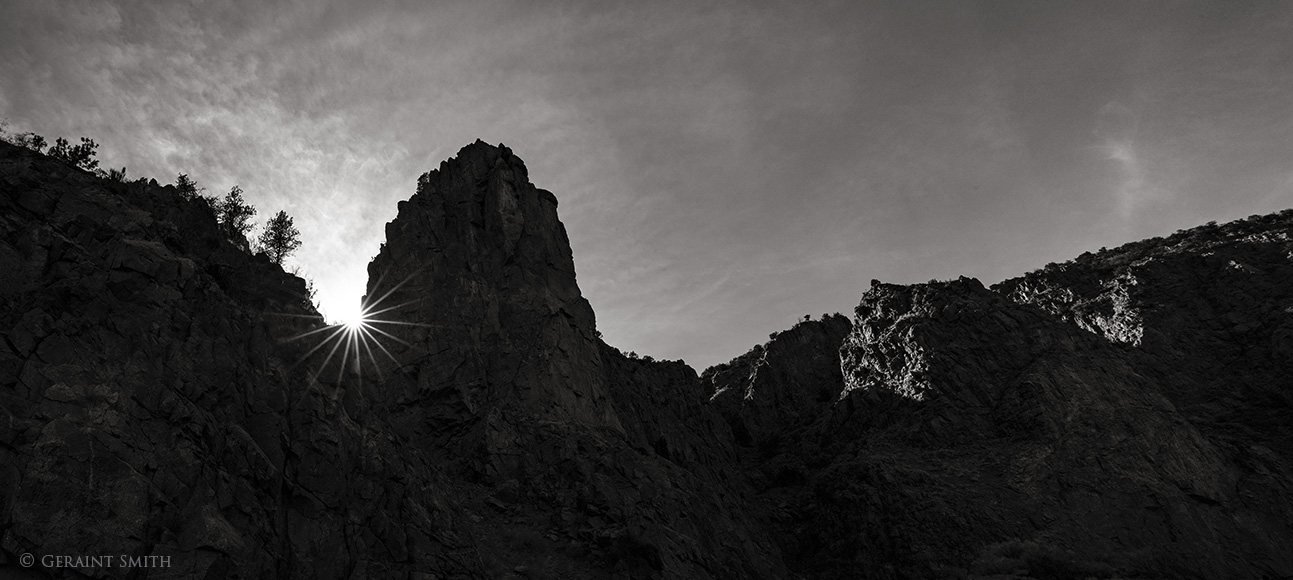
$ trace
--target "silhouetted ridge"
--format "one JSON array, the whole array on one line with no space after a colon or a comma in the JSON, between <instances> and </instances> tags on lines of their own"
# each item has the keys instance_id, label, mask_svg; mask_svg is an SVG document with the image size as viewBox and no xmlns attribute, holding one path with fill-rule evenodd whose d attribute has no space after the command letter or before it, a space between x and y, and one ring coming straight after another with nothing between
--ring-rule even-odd
<instances>
[{"instance_id":1,"label":"silhouetted ridge","mask_svg":"<svg viewBox=\"0 0 1293 580\"><path fill-rule=\"evenodd\" d=\"M22 555L106 554L166 558L169 567L146 572L175 578L442 579L1247 578L1293 576L1293 441L1287 418L1293 414L1293 211L1198 228L1079 257L988 288L969 278L909 286L872 283L850 319L836 315L805 321L700 376L684 363L625 356L598 338L594 313L580 291L555 195L531 185L524 163L507 148L477 141L423 176L386 229L386 242L369 267L370 342L338 356L300 278L240 249L220 230L209 205L154 183L105 180L35 152L0 143L0 342L0 576L125 579L146 571L118 567L22 567Z\"/></svg>"}]
</instances>

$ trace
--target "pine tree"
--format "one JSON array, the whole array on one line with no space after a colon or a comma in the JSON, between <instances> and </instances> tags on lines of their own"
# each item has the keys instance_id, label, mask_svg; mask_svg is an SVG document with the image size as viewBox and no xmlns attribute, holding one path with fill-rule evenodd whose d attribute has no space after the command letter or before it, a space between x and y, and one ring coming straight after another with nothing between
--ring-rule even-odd
<instances>
[{"instance_id":1,"label":"pine tree","mask_svg":"<svg viewBox=\"0 0 1293 580\"><path fill-rule=\"evenodd\" d=\"M281 266L284 259L296 251L301 246L300 233L294 226L292 218L284 211L280 211L266 222L265 228L258 240L262 249L270 258L273 262Z\"/></svg>"},{"instance_id":2,"label":"pine tree","mask_svg":"<svg viewBox=\"0 0 1293 580\"><path fill-rule=\"evenodd\" d=\"M217 206L217 213L218 221L230 237L236 239L240 237L245 238L253 227L250 221L251 217L255 215L256 211L254 207L246 203L242 196L242 190L236 184Z\"/></svg>"},{"instance_id":3,"label":"pine tree","mask_svg":"<svg viewBox=\"0 0 1293 580\"><path fill-rule=\"evenodd\" d=\"M177 178L175 185L176 190L180 197L187 200L193 199L199 196L203 188L199 188L196 183L186 174L180 173Z\"/></svg>"}]
</instances>

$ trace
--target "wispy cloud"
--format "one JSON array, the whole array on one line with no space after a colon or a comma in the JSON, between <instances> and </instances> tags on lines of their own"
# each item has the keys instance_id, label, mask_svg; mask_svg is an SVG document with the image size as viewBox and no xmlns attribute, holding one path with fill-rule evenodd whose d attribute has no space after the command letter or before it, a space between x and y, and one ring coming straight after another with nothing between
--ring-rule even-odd
<instances>
[{"instance_id":1,"label":"wispy cloud","mask_svg":"<svg viewBox=\"0 0 1293 580\"><path fill-rule=\"evenodd\" d=\"M1118 174L1118 182L1114 192L1116 213L1125 221L1148 202L1165 197L1165 192L1149 180L1148 172L1137 148L1137 138L1139 130L1139 116L1128 107L1114 100L1106 104L1096 115L1094 134L1101 143L1095 148L1101 152L1106 160L1115 162Z\"/></svg>"}]
</instances>

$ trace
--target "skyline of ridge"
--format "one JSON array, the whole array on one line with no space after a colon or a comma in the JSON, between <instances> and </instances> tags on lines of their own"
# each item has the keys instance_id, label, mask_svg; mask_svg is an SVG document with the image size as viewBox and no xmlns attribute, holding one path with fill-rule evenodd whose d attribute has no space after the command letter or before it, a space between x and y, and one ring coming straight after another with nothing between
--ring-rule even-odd
<instances>
[{"instance_id":1,"label":"skyline of ridge","mask_svg":"<svg viewBox=\"0 0 1293 580\"><path fill-rule=\"evenodd\" d=\"M968 275L988 284L1091 251L1206 223L1278 211L1293 205L1293 104L1285 98L1293 84L1293 8L1283 4L1109 3L1041 7L1025 3L817 4L806 10L775 3L608 7L572 2L542 8L499 3L361 8L340 3L173 5L15 1L0 6L0 45L13 57L0 64L0 114L15 131L97 139L102 164L167 182L186 172L215 195L239 184L264 218L283 208L296 218L305 243L294 263L315 280L329 315L358 304L367 267L400 200L411 197L417 176L475 139L509 145L526 162L533 184L556 194L570 236L580 287L610 345L660 358L685 360L698 370L730 359L808 314L850 313L872 278L901 284Z\"/></svg>"}]
</instances>

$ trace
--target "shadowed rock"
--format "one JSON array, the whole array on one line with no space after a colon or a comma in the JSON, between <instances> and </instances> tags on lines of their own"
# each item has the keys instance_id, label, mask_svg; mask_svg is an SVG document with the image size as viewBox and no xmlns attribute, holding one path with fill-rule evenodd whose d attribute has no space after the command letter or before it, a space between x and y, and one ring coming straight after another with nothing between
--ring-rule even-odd
<instances>
[{"instance_id":1,"label":"shadowed rock","mask_svg":"<svg viewBox=\"0 0 1293 580\"><path fill-rule=\"evenodd\" d=\"M838 315L800 324L700 378L685 363L629 358L598 339L592 310L580 293L554 195L530 185L524 164L506 148L477 142L424 176L387 229L387 242L370 266L368 293L380 346L343 366L312 341L328 332L306 297L306 283L220 233L209 207L153 183L107 181L30 151L0 144L0 344L0 572L69 578L134 578L129 568L22 569L21 553L170 556L171 566L148 577L340 579L391 578L1071 578L1094 577L1248 578L1293 576L1293 474L1288 423L1293 356L1293 211L1198 229L1084 256L987 289L974 279L905 286L874 283L849 321Z\"/></svg>"},{"instance_id":2,"label":"shadowed rock","mask_svg":"<svg viewBox=\"0 0 1293 580\"><path fill-rule=\"evenodd\" d=\"M575 542L577 557L548 558L542 567L594 566L642 578L654 574L669 578L774 577L783 571L774 547L747 514L734 475L730 445L706 406L694 372L684 364L630 360L598 340L593 312L577 286L568 238L556 215L557 198L529 183L524 163L505 147L476 142L418 180L418 191L387 226L387 243L370 265L369 299L379 318L401 322L387 329L402 341L392 346L395 360L382 371L388 379L365 386L365 396L381 402L397 432L439 458L463 478L510 497L508 513L542 521L558 540ZM510 522L483 517L476 536L487 537ZM515 562L537 566L522 553Z\"/></svg>"},{"instance_id":3,"label":"shadowed rock","mask_svg":"<svg viewBox=\"0 0 1293 580\"><path fill-rule=\"evenodd\" d=\"M728 422L738 443L744 446L765 445L815 421L842 395L842 379L838 354L839 346L851 329L848 319L837 314L814 321L806 321L775 335L770 341L729 362L706 370L703 379L712 390L711 404Z\"/></svg>"},{"instance_id":4,"label":"shadowed rock","mask_svg":"<svg viewBox=\"0 0 1293 580\"><path fill-rule=\"evenodd\" d=\"M505 147L495 147L478 141L418 179L418 193L399 205L399 215L386 226L387 241L371 263L367 303L380 319L400 322L383 328L403 340L390 345L399 366L373 395L385 400L392 420L416 440L440 447L453 439L461 456L478 450L490 456L489 475L515 469L514 461L494 447L496 427L483 424L501 418L575 423L589 428L623 429L608 399L592 309L578 289L568 237L556 214L557 200L551 193L534 187L529 181L524 163Z\"/></svg>"}]
</instances>

